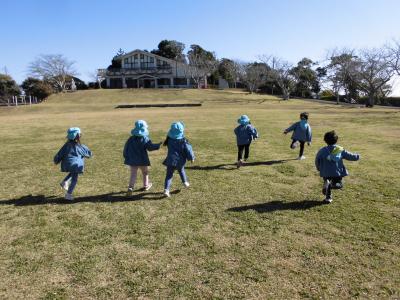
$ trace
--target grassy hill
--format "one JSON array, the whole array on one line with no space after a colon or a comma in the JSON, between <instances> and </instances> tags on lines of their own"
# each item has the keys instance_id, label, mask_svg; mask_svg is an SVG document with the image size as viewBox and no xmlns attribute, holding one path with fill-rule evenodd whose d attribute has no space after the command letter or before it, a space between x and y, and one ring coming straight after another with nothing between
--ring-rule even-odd
<instances>
[{"instance_id":1,"label":"grassy hill","mask_svg":"<svg viewBox=\"0 0 400 300\"><path fill-rule=\"evenodd\" d=\"M0 108L0 134L1 140L0 183L0 299L54 299L199 298L389 298L400 298L400 203L399 161L400 139L400 110L379 108L370 109L347 107L296 100L285 102L271 96L246 94L234 91L194 90L95 90L52 96L45 103L28 107ZM197 157L196 163L186 165L191 188L183 189L176 173L172 187L173 195L169 200L162 197L165 167L161 164L166 154L165 148L150 154L152 165L150 177L154 185L149 192L137 191L132 198L125 198L129 172L123 164L122 148L136 119L145 119L149 123L151 137L154 142L163 140L172 120L183 120ZM362 159L358 162L346 162L351 175L345 181L345 190L335 193L332 205L322 205L321 181L314 167L315 152L323 145L323 134L332 128L338 131L340 143L348 150L361 153ZM83 131L83 141L94 153L94 157L88 161L85 174L80 177L73 203L64 201L58 184L64 176L52 162L53 157L65 140L66 128L78 125ZM248 114L260 133L260 139L252 145L249 164L239 170L235 169L236 148L233 130L240 114ZM282 134L283 129L296 120L301 111L309 111L314 138L313 144L305 149L306 161L296 161L297 151L289 149L290 137ZM140 103L193 103L202 103L202 107L122 109L114 109L119 104Z\"/></svg>"}]
</instances>

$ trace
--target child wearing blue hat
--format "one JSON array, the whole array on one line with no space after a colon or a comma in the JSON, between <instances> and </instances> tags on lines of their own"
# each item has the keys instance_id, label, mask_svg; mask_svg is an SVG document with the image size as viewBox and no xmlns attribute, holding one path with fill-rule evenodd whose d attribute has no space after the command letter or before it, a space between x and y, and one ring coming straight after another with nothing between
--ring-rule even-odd
<instances>
[{"instance_id":1,"label":"child wearing blue hat","mask_svg":"<svg viewBox=\"0 0 400 300\"><path fill-rule=\"evenodd\" d=\"M244 152L244 162L249 158L249 151L250 145L252 141L258 139L258 133L255 127L251 125L249 117L246 115L242 115L237 121L240 125L233 130L236 136L238 151L237 164L237 168L243 165L243 150Z\"/></svg>"},{"instance_id":2,"label":"child wearing blue hat","mask_svg":"<svg viewBox=\"0 0 400 300\"><path fill-rule=\"evenodd\" d=\"M60 185L66 192L65 199L69 200L73 200L72 194L76 186L78 180L78 176L84 172L84 158L89 158L93 155L86 145L81 144L80 139L82 134L80 128L76 127L68 128L67 135L68 140L57 153L54 158L54 163L57 164L61 162L61 172L68 172L68 174L60 184Z\"/></svg>"},{"instance_id":3,"label":"child wearing blue hat","mask_svg":"<svg viewBox=\"0 0 400 300\"><path fill-rule=\"evenodd\" d=\"M286 134L292 131L293 131L292 138L291 136L292 142L290 146L291 149L295 149L298 143L300 143L300 150L298 160L302 160L305 159L304 152L304 146L306 142L310 146L312 139L312 131L310 126L308 123L309 114L306 112L302 112L300 115L300 121L297 122L293 124L288 128L284 130L284 134Z\"/></svg>"},{"instance_id":4,"label":"child wearing blue hat","mask_svg":"<svg viewBox=\"0 0 400 300\"><path fill-rule=\"evenodd\" d=\"M138 169L140 169L142 173L143 179L143 188L146 192L152 187L152 183L149 180L149 175L148 168L150 165L150 161L148 155L148 151L154 151L159 149L161 145L161 142L157 144L153 144L149 138L149 134L147 122L143 120L138 120L135 123L135 127L131 131L131 136L126 142L123 150L124 164L129 165L131 171L129 184L128 189L127 196L131 196L133 191L137 176Z\"/></svg>"},{"instance_id":5,"label":"child wearing blue hat","mask_svg":"<svg viewBox=\"0 0 400 300\"><path fill-rule=\"evenodd\" d=\"M164 194L166 197L170 197L170 189L172 182L173 174L175 170L177 170L183 183L185 187L189 187L189 183L186 175L184 167L187 160L193 162L195 158L194 153L190 144L184 135L184 130L185 128L183 122L176 122L172 123L166 139L163 145L168 147L168 151L167 156L163 163L167 167L167 171L166 173Z\"/></svg>"},{"instance_id":6,"label":"child wearing blue hat","mask_svg":"<svg viewBox=\"0 0 400 300\"><path fill-rule=\"evenodd\" d=\"M348 152L342 147L336 144L338 140L338 137L335 131L331 131L324 134L324 141L329 145L320 149L316 156L315 163L316 167L324 181L322 192L325 196L325 203L332 203L332 189L342 189L343 187L342 178L348 175L348 172L343 163L343 159L352 161L356 161L360 159L360 155Z\"/></svg>"}]
</instances>

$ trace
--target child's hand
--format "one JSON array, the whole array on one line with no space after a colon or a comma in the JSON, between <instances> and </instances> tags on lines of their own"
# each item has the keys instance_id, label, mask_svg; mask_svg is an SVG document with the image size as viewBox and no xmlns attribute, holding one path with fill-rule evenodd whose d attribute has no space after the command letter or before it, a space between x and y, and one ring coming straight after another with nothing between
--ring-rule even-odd
<instances>
[{"instance_id":1,"label":"child's hand","mask_svg":"<svg viewBox=\"0 0 400 300\"><path fill-rule=\"evenodd\" d=\"M286 135L288 132L286 130L282 133Z\"/></svg>"}]
</instances>

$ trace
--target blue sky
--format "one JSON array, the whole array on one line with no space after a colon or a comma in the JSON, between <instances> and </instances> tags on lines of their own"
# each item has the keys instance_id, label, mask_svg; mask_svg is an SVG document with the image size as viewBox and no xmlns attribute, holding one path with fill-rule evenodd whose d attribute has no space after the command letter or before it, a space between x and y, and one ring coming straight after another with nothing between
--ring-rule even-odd
<instances>
[{"instance_id":1,"label":"blue sky","mask_svg":"<svg viewBox=\"0 0 400 300\"><path fill-rule=\"evenodd\" d=\"M76 62L76 68L83 80L90 80L89 73L93 73L97 68L106 68L119 47L126 51L137 49L155 49L161 39L173 39L183 42L187 47L195 42L208 50L215 51L219 58L225 57L246 60L255 60L258 55L266 53L280 56L294 63L306 56L317 61L323 59L327 50L337 47L377 47L394 38L400 39L400 1L396 0L267 0L205 0L201 1L181 0L126 1L122 0L62 0L0 0L1 37L0 42L0 73L6 68L19 84L26 77L28 64L40 54L62 54Z\"/></svg>"}]
</instances>

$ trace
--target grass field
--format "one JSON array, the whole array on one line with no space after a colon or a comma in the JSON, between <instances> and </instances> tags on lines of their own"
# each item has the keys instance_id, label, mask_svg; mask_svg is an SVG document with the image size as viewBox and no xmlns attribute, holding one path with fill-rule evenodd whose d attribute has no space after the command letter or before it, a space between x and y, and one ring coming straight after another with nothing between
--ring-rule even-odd
<instances>
[{"instance_id":1,"label":"grass field","mask_svg":"<svg viewBox=\"0 0 400 300\"><path fill-rule=\"evenodd\" d=\"M0 108L1 159L0 164L0 299L122 299L131 298L154 299L180 298L233 299L353 298L400 299L400 158L400 110L379 108L370 109L346 107L295 100L283 102L271 96L247 94L233 91L192 90L96 90L51 96L46 103L30 107ZM132 198L125 198L129 172L123 164L122 149L135 120L140 118L148 121L153 142L163 141L171 121L183 120L188 128L186 133L196 153L197 160L186 168L192 187L184 189L175 174L170 200L162 197L165 168L161 163L166 154L165 148L150 154L153 189L145 193L138 190ZM346 162L351 176L346 178L344 191L334 192L334 203L322 206L321 181L314 167L314 155L323 144L322 135L331 128L337 130L341 144L348 150L360 153L363 158L358 162ZM53 156L63 144L66 130L69 126L79 126L83 131L83 141L94 153L94 157L87 161L86 173L80 177L73 203L64 201L58 184L64 176L52 162ZM239 170L235 169L236 147L233 132L238 116L247 113L259 131L260 139L252 145L250 163ZM281 133L303 111L309 111L314 138L313 144L305 150L306 160L296 162L297 150L289 150L290 138ZM202 107L172 108L115 109L116 104L149 103L202 103Z\"/></svg>"}]
</instances>

